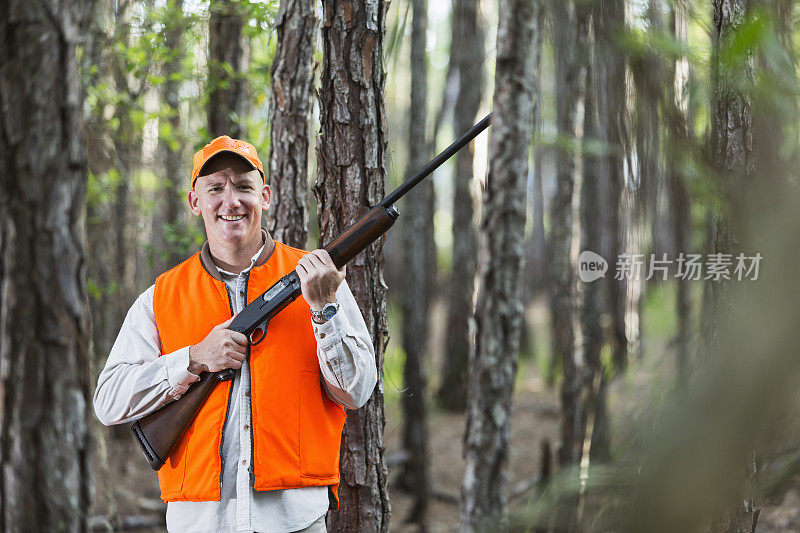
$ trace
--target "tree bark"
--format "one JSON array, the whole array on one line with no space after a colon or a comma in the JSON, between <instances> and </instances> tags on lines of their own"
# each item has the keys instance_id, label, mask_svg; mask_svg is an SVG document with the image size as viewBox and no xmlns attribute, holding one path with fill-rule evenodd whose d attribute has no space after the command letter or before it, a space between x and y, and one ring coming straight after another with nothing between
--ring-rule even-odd
<instances>
[{"instance_id":1,"label":"tree bark","mask_svg":"<svg viewBox=\"0 0 800 533\"><path fill-rule=\"evenodd\" d=\"M577 439L580 449L577 463L582 463L581 456L585 454L586 433L590 426L594 430L594 414L597 410L599 382L602 377L601 349L606 342L601 321L608 296L608 291L601 279L594 282L581 284L582 302L580 312L582 340L582 350L584 365L581 380L581 392L578 396L578 410L581 414L581 421ZM604 237L608 229L603 227L603 214L607 208L603 201L607 200L608 186L608 175L603 172L603 157L598 155L587 149L582 151L583 161L583 176L580 192L580 225L581 243L580 250L590 250L599 254L611 262L604 247ZM584 108L584 139L596 143L601 133L599 123L596 87L602 87L603 92L611 89L607 86L599 84L594 78L595 72L591 64L586 67L586 92ZM590 415L593 421L589 425Z\"/></svg>"},{"instance_id":2,"label":"tree bark","mask_svg":"<svg viewBox=\"0 0 800 533\"><path fill-rule=\"evenodd\" d=\"M0 420L0 528L4 531L88 531L88 514L92 491L90 400L89 315L86 299L85 202L87 172L82 125L82 100L75 54L81 14L91 9L81 2L64 0L46 3L14 1L4 2L0 8L0 230Z\"/></svg>"},{"instance_id":3,"label":"tree bark","mask_svg":"<svg viewBox=\"0 0 800 533\"><path fill-rule=\"evenodd\" d=\"M386 174L384 158L386 147L383 95L385 79L383 56L386 5L384 1L349 2L338 0L324 0L322 38L323 63L319 96L320 116L320 140L317 151L318 167L317 184L314 189L318 201L321 245L329 241L383 197ZM372 397L362 409L349 412L343 433L340 465L339 510L328 514L328 529L335 532L370 531L388 532L390 513L383 437L384 423L382 376L383 356L387 337L382 242L378 240L347 265L347 280L357 300L374 343L378 373L378 383Z\"/></svg>"},{"instance_id":4,"label":"tree bark","mask_svg":"<svg viewBox=\"0 0 800 533\"><path fill-rule=\"evenodd\" d=\"M272 190L272 206L269 213L268 228L271 234L276 240L297 248L305 248L308 231L308 171L309 121L312 105L311 96L314 78L313 58L317 24L314 0L282 0L276 20L277 46L272 68L270 107L271 113L271 150L269 164L269 179Z\"/></svg>"},{"instance_id":5,"label":"tree bark","mask_svg":"<svg viewBox=\"0 0 800 533\"><path fill-rule=\"evenodd\" d=\"M593 223L596 227L593 239L594 250L614 265L621 250L624 237L622 225L622 196L623 158L626 148L626 111L625 98L626 90L625 69L621 51L616 44L617 37L624 29L624 0L610 0L593 4L592 18L595 40L588 69L591 73L591 83L587 82L586 101L593 105L591 136L605 146L605 153L594 158L593 175L584 174L584 188L590 180L595 182L597 205L602 206ZM612 274L600 280L603 305L595 293L592 307L584 311L584 317L591 325L592 351L584 353L583 395L586 400L581 433L585 442L589 438L591 458L607 459L611 453L606 416L605 374L600 357L600 347L607 341L610 345L615 372L620 373L626 368L628 344L625 321L628 300L626 280L616 280ZM599 318L606 312L613 319L610 335L601 335ZM586 435L588 418L592 416L591 435ZM594 289L584 286L591 293ZM587 219L584 228L590 223Z\"/></svg>"},{"instance_id":6,"label":"tree bark","mask_svg":"<svg viewBox=\"0 0 800 533\"><path fill-rule=\"evenodd\" d=\"M184 56L182 44L184 20L183 13L183 0L175 0L167 5L170 14L163 29L165 45L173 54L163 67L166 80L163 85L163 93L170 114L162 120L169 121L168 138L160 138L160 150L164 158L163 190L157 199L157 204L153 217L153 271L157 274L165 271L175 266L185 258L171 236L175 235L184 212L184 200L181 193L187 185L186 175L182 170L184 161L183 152L184 140L181 135L180 94L181 80L180 82L181 65Z\"/></svg>"},{"instance_id":7,"label":"tree bark","mask_svg":"<svg viewBox=\"0 0 800 533\"><path fill-rule=\"evenodd\" d=\"M484 196L484 211L481 229L485 240L487 260L481 271L479 297L476 312L476 343L470 359L469 393L464 451L466 467L461 494L460 522L462 531L473 531L485 519L504 515L506 500L506 468L514 383L523 315L521 281L526 211L525 195L531 138L533 59L538 3L527 0L509 0L500 4L493 106L494 114L491 136L490 168Z\"/></svg>"},{"instance_id":8,"label":"tree bark","mask_svg":"<svg viewBox=\"0 0 800 533\"><path fill-rule=\"evenodd\" d=\"M622 52L616 44L619 35L625 28L624 0L610 0L594 3L592 14L595 38L594 52L592 57L593 81L598 120L598 138L607 148L601 159L598 177L602 184L601 214L602 242L601 254L614 262L622 249L623 230L621 220L621 210L623 162L626 146L626 109L625 102L626 86L624 62L621 58ZM628 343L625 325L627 302L627 289L624 280L618 281L607 275L606 280L608 294L607 310L612 318L612 331L611 346L615 371L620 372L626 368Z\"/></svg>"},{"instance_id":9,"label":"tree bark","mask_svg":"<svg viewBox=\"0 0 800 533\"><path fill-rule=\"evenodd\" d=\"M211 138L223 135L228 135L234 138L243 138L246 134L243 122L245 113L246 87L243 71L247 68L249 51L246 39L243 33L244 20L238 3L232 0L212 0L210 4L209 38L208 82L207 86L208 96L207 114L208 118L208 132Z\"/></svg>"},{"instance_id":10,"label":"tree bark","mask_svg":"<svg viewBox=\"0 0 800 533\"><path fill-rule=\"evenodd\" d=\"M401 337L406 357L404 368L404 382L402 404L405 422L403 426L403 447L408 457L403 466L401 483L413 496L413 504L406 521L417 523L419 531L428 531L427 509L430 492L428 433L426 415L426 376L424 372L427 350L430 292L432 288L432 263L435 259L430 245L433 241L433 180L426 180L409 193L404 205L406 216L402 227L404 258L402 298L403 321ZM429 161L429 148L426 119L427 81L426 35L427 29L427 0L412 0L413 14L411 37L411 85L409 115L407 180Z\"/></svg>"},{"instance_id":11,"label":"tree bark","mask_svg":"<svg viewBox=\"0 0 800 533\"><path fill-rule=\"evenodd\" d=\"M565 141L557 152L556 193L551 205L552 228L548 244L548 277L550 281L550 300L554 359L560 360L563 372L561 395L562 413L561 444L558 455L561 465L576 462L580 454L580 435L581 414L579 409L580 371L575 354L573 326L574 322L574 277L570 251L572 244L573 218L573 199L575 175L575 154L571 147L563 146L568 142L577 142L577 130L576 117L578 106L584 94L584 75L587 50L586 37L588 30L588 13L585 7L572 2L552 2L556 72L556 122L558 134Z\"/></svg>"},{"instance_id":12,"label":"tree bark","mask_svg":"<svg viewBox=\"0 0 800 533\"><path fill-rule=\"evenodd\" d=\"M474 149L472 143L455 155L455 166L453 216L453 244L452 267L450 282L445 357L438 397L440 405L448 411L461 412L466 408L468 368L471 332L470 322L473 309L474 285L477 263L477 241L473 199L470 191L473 180ZM451 60L455 63L459 80L453 122L454 136L460 136L474 124L482 96L484 44L484 30L477 0L453 0Z\"/></svg>"},{"instance_id":13,"label":"tree bark","mask_svg":"<svg viewBox=\"0 0 800 533\"><path fill-rule=\"evenodd\" d=\"M714 20L712 70L714 93L711 144L713 157L723 190L732 201L730 213L716 212L715 219L714 253L730 254L734 252L734 241L738 240L730 216L737 215L746 218L744 203L755 176L755 155L753 143L753 113L751 96L741 90L745 82L753 83L755 79L755 67L751 51L736 52L732 61L729 47L745 18L748 7L747 0L713 0ZM739 498L724 510L712 526L712 531L745 532L754 531L759 511L756 507L752 480L755 476L755 451L743 458L744 485ZM732 289L729 281L707 281L711 286L711 305L713 312L706 344L714 351L722 343L720 337L731 323L734 311Z\"/></svg>"}]
</instances>

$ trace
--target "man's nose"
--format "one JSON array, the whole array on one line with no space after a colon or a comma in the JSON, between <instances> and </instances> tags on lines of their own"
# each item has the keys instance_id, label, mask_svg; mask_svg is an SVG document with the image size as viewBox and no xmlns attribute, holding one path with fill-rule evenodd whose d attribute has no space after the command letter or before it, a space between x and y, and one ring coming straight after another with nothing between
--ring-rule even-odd
<instances>
[{"instance_id":1,"label":"man's nose","mask_svg":"<svg viewBox=\"0 0 800 533\"><path fill-rule=\"evenodd\" d=\"M241 204L239 196L235 186L229 186L225 188L223 197L224 205L227 207L237 207Z\"/></svg>"}]
</instances>

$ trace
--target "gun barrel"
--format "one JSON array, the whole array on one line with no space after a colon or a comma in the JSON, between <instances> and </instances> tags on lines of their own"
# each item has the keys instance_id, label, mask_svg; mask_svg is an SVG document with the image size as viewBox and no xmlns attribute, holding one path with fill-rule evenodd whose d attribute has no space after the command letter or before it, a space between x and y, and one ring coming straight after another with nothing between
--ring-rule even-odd
<instances>
[{"instance_id":1,"label":"gun barrel","mask_svg":"<svg viewBox=\"0 0 800 533\"><path fill-rule=\"evenodd\" d=\"M492 113L489 113L478 123L465 133L428 163L413 176L383 199L379 204L385 207L389 207L434 171L453 155L471 141L491 124Z\"/></svg>"}]
</instances>

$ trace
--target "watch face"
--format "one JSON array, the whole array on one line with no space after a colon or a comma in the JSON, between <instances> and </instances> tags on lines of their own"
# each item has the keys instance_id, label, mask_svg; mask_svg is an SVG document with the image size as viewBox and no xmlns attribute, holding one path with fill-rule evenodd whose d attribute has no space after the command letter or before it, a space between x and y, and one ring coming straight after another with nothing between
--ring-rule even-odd
<instances>
[{"instance_id":1,"label":"watch face","mask_svg":"<svg viewBox=\"0 0 800 533\"><path fill-rule=\"evenodd\" d=\"M321 312L324 318L327 320L331 318L337 313L338 307L334 304L328 304L323 307Z\"/></svg>"}]
</instances>

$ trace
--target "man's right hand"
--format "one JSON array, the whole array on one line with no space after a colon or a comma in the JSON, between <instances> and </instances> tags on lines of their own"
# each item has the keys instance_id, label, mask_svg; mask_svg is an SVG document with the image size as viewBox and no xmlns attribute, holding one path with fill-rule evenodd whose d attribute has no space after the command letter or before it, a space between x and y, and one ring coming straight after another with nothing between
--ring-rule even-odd
<instances>
[{"instance_id":1,"label":"man's right hand","mask_svg":"<svg viewBox=\"0 0 800 533\"><path fill-rule=\"evenodd\" d=\"M248 344L247 337L241 333L226 329L234 317L214 327L200 343L190 346L189 357L190 361L188 370L197 375L205 371L216 372L229 368L240 369L244 360Z\"/></svg>"}]
</instances>

